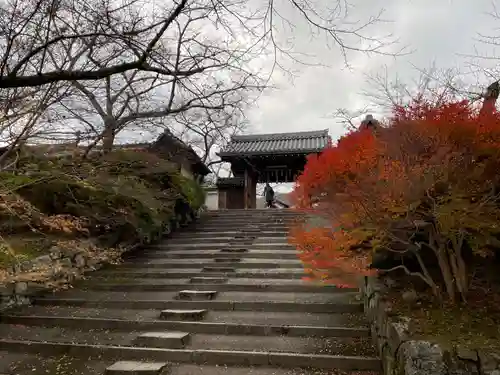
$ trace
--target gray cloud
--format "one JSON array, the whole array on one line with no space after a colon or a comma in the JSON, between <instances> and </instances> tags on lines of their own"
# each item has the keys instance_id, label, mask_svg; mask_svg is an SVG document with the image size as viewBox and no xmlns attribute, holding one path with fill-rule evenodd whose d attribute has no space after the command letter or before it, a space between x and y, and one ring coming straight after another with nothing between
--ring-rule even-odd
<instances>
[{"instance_id":1,"label":"gray cloud","mask_svg":"<svg viewBox=\"0 0 500 375\"><path fill-rule=\"evenodd\" d=\"M379 70L384 66L388 66L390 75L396 75L405 82L415 78L420 74L414 67L425 69L434 61L439 68L459 67L463 71L467 69L467 59L459 54L475 54L475 47L487 53L492 48L477 43L478 33L493 34L500 23L486 13L493 11L493 4L488 0L441 0L408 0L374 1L358 0L350 14L352 19L365 19L371 14L377 14L382 5L386 10L384 18L393 22L374 25L370 30L370 35L376 36L391 33L400 39L401 45L409 45L414 53L394 59L388 56L373 55L369 56L361 53L349 53L350 70L345 69L340 51L332 45L329 49L324 37L311 40L307 27L300 21L294 33L296 47L316 56L315 60L330 65L326 67L314 67L292 64L288 66L299 72L297 77L292 82L279 72L274 73L272 81L278 89L268 91L260 97L257 104L248 114L252 127L251 132L279 132L329 128L334 139L344 132L343 126L327 116L339 108L355 110L369 104L368 99L360 94L365 83L365 75ZM297 20L295 14L291 20ZM378 108L372 108L376 114Z\"/></svg>"}]
</instances>

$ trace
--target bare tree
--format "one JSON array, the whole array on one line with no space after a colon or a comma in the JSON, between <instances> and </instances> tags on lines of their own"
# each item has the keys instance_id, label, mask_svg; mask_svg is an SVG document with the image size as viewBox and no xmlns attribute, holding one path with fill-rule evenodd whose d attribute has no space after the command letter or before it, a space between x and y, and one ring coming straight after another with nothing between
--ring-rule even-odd
<instances>
[{"instance_id":1,"label":"bare tree","mask_svg":"<svg viewBox=\"0 0 500 375\"><path fill-rule=\"evenodd\" d=\"M74 0L6 0L0 7L0 88L31 87L61 81L88 80L92 81L133 70L141 70L177 77L192 73L193 69L203 71L207 67L195 66L188 72L174 68L165 63L164 58L158 51L162 38L176 28L176 23L186 11L211 8L210 18L215 21L219 31L231 36L236 40L245 41L246 49L254 49L255 45L271 47L276 57L278 51L293 57L288 46L291 42L283 32L293 27L293 23L283 15L292 11L314 31L324 34L339 47L344 54L349 50L378 53L392 53L384 47L395 41L389 36L380 40L370 36L370 27L380 21L381 14L371 15L365 23L348 22L349 6L345 1L338 0L333 5L325 2L325 8L309 1L288 0L280 4L270 0L258 7L245 0L216 1L196 0L174 0L163 2L161 6L149 3L145 4L140 0L126 0L119 2L108 0L90 0L85 2ZM76 64L66 64L61 69L47 63L47 56L51 53L56 55L65 49L60 47L69 41L88 48ZM102 58L111 50L125 50L129 53L118 58Z\"/></svg>"},{"instance_id":2,"label":"bare tree","mask_svg":"<svg viewBox=\"0 0 500 375\"><path fill-rule=\"evenodd\" d=\"M2 43L0 69L0 88L29 87L67 80L96 80L130 70L161 71L166 74L172 74L167 67L160 67L155 64L154 54L159 40L171 26L187 4L187 0L172 4L166 9L155 9L156 15L146 14L139 11L142 4L139 0L129 0L119 3L108 0L100 0L85 2L73 0L10 0L0 9L0 34L4 39ZM49 53L57 54L68 40L89 47L84 58L77 64L71 64L58 69L47 63L47 57ZM128 58L101 60L101 55L110 49L125 49L130 52ZM101 62L96 66L95 61Z\"/></svg>"},{"instance_id":3,"label":"bare tree","mask_svg":"<svg viewBox=\"0 0 500 375\"><path fill-rule=\"evenodd\" d=\"M236 43L230 44L216 36L210 36L201 31L211 25L211 15L216 8L211 4L209 7L185 8L182 14L174 21L175 33L165 33L159 41L157 51L163 58L162 64L170 66L172 71L185 73L169 75L138 70L124 72L96 81L74 81L70 83L74 90L75 95L60 104L64 109L61 120L65 121L69 118L79 121L85 128L84 132L93 137L89 149L102 140L104 152L111 150L116 136L122 130L140 126L164 126L163 118L196 109L204 111L223 111L240 105L246 92L262 90L263 81L259 75L246 66L254 56L248 49L243 49ZM75 40L63 45L66 58L72 62L77 61L88 46L75 46ZM108 52L108 59L115 59L127 53L123 48ZM53 65L62 69L58 64L61 59L52 53L48 54ZM94 64L100 66L100 62L95 59Z\"/></svg>"},{"instance_id":4,"label":"bare tree","mask_svg":"<svg viewBox=\"0 0 500 375\"><path fill-rule=\"evenodd\" d=\"M248 76L241 82L237 82L232 86L220 84L210 84L205 80L206 84L200 91L195 77L176 80L165 80L157 75L145 75L138 71L133 71L110 77L93 85L84 84L80 82L71 82L77 93L58 104L65 110L60 113L63 122L69 118L79 121L82 126L80 130L91 140L88 150L101 141L105 152L112 150L116 136L123 130L141 129L153 133L160 128L168 127L168 121L163 118L170 116L177 116L177 124L191 116L183 113L192 111L205 112L208 118L218 118L217 113L237 106L242 100L241 92L256 89L260 89L257 77ZM186 130L210 132L215 134L215 129L201 128L201 124L194 124L185 123Z\"/></svg>"},{"instance_id":5,"label":"bare tree","mask_svg":"<svg viewBox=\"0 0 500 375\"><path fill-rule=\"evenodd\" d=\"M421 69L413 67L418 74L416 79L403 80L396 75L391 75L388 67L386 66L378 73L366 76L366 88L362 90L362 94L374 105L389 113L396 107L405 105L414 100L425 100L438 106L443 103L451 99L455 100L466 99L475 102L483 98L484 94L477 84L470 84L471 80L464 74L455 69L439 69L434 65L427 69Z\"/></svg>"},{"instance_id":6,"label":"bare tree","mask_svg":"<svg viewBox=\"0 0 500 375\"><path fill-rule=\"evenodd\" d=\"M41 88L20 94L24 90L16 88L6 92L11 96L7 99L11 104L4 109L0 115L0 144L4 145L3 151L0 155L0 170L4 168L10 167L12 163L6 163L15 152L19 158L19 152L26 143L32 138L44 133L47 125L51 123L51 109L61 100L69 95L68 89L58 84L54 83Z\"/></svg>"},{"instance_id":7,"label":"bare tree","mask_svg":"<svg viewBox=\"0 0 500 375\"><path fill-rule=\"evenodd\" d=\"M332 118L336 119L338 123L343 125L348 131L353 131L357 130L362 120L362 118L370 112L368 106L358 110L351 110L344 108L340 108L335 111L331 116Z\"/></svg>"},{"instance_id":8,"label":"bare tree","mask_svg":"<svg viewBox=\"0 0 500 375\"><path fill-rule=\"evenodd\" d=\"M110 148L117 133L129 126L136 126L145 121L161 123L161 118L198 108L220 111L240 103L239 92L262 87L262 79L267 80L271 71L262 67L260 58L269 53L273 55L275 64L283 55L297 61L299 55L290 42L295 21L308 26L312 35L324 34L346 55L346 51L392 54L392 38L373 39L370 35L370 27L380 21L381 13L369 16L365 23L351 22L348 16L349 5L343 1L322 4L303 1L287 0L279 4L269 0L256 7L247 0L173 0L151 4L138 0L91 0L83 2L74 0L6 0L0 4L0 107L4 113L10 113L23 98L35 97L38 89L70 87L75 98L60 98L67 113L58 114L54 111L51 120L59 123L52 131L60 131L62 126L65 133L75 133L65 128L76 119L87 127L84 132L98 141L102 140L106 149ZM38 105L38 111L46 111L46 105Z\"/></svg>"},{"instance_id":9,"label":"bare tree","mask_svg":"<svg viewBox=\"0 0 500 375\"><path fill-rule=\"evenodd\" d=\"M212 111L206 109L190 112L180 114L174 118L173 130L183 140L197 150L200 155L201 159L212 171L217 177L223 167L222 162L214 153L225 146L230 140L232 136L243 132L247 126L247 122L242 111L243 105L226 110Z\"/></svg>"}]
</instances>

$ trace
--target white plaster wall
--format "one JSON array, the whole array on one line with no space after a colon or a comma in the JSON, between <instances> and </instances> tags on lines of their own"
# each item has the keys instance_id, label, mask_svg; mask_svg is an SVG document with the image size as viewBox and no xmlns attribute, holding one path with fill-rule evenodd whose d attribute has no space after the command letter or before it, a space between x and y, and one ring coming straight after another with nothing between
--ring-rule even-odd
<instances>
[{"instance_id":1,"label":"white plaster wall","mask_svg":"<svg viewBox=\"0 0 500 375\"><path fill-rule=\"evenodd\" d=\"M218 208L218 193L219 192L211 190L213 191L207 191L206 195L205 206L206 204L208 210L217 210Z\"/></svg>"}]
</instances>

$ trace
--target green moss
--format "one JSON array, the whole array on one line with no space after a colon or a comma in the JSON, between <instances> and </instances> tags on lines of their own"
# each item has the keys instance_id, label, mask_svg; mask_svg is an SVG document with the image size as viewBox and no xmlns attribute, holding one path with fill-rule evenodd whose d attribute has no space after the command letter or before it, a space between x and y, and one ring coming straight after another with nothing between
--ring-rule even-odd
<instances>
[{"instance_id":1,"label":"green moss","mask_svg":"<svg viewBox=\"0 0 500 375\"><path fill-rule=\"evenodd\" d=\"M129 151L117 151L103 157L95 158L77 163L70 158L52 159L31 156L23 162L16 174L4 172L0 174L0 212L1 228L11 222L17 225L11 225L12 230L29 230L33 222L23 227L17 223L31 217L22 213L34 206L38 215L49 219L55 217L64 220L79 220L79 225L85 225L90 236L101 238L114 245L121 242L146 241L159 237L165 225L175 217L177 210L182 210L181 215L185 215L187 211L198 209L204 202L204 192L200 185L176 172L172 164L149 153ZM17 199L6 200L2 197L15 196L28 203L26 207L19 205L15 212L8 207Z\"/></svg>"},{"instance_id":2,"label":"green moss","mask_svg":"<svg viewBox=\"0 0 500 375\"><path fill-rule=\"evenodd\" d=\"M22 234L24 235L4 236L0 241L0 267L6 267L18 262L33 259L41 255L47 254L53 243L53 238L40 234Z\"/></svg>"},{"instance_id":3,"label":"green moss","mask_svg":"<svg viewBox=\"0 0 500 375\"><path fill-rule=\"evenodd\" d=\"M195 181L191 179L185 177L179 174L173 174L172 177L173 186L179 191L182 197L188 205L194 209L198 209L204 204L205 200L205 192L201 185Z\"/></svg>"}]
</instances>

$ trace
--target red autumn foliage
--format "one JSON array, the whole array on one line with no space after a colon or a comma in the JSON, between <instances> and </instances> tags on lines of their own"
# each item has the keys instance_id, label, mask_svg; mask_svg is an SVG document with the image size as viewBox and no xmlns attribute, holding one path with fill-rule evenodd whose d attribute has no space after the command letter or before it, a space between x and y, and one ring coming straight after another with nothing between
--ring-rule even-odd
<instances>
[{"instance_id":1,"label":"red autumn foliage","mask_svg":"<svg viewBox=\"0 0 500 375\"><path fill-rule=\"evenodd\" d=\"M421 269L417 273L433 290L435 294L441 294L441 281L429 270L434 265L423 259L422 254L427 248L433 251L433 263L438 264L448 297L454 300L456 293L465 299L468 282L468 271L463 258L463 249L466 245L476 253L485 255L490 253L497 234L496 223L499 217L497 189L500 185L497 173L500 166L500 118L497 113L481 113L466 101L444 103L437 106L418 100L405 107L396 108L386 126L375 131L360 130L349 133L318 156L310 156L303 172L297 179L294 194L297 206L323 218L326 225L297 226L291 234L291 240L300 250L302 260L316 278L328 280L341 274L366 274L375 248L414 256ZM394 267L415 275L405 265ZM425 240L415 241L415 235L424 236Z\"/></svg>"}]
</instances>

